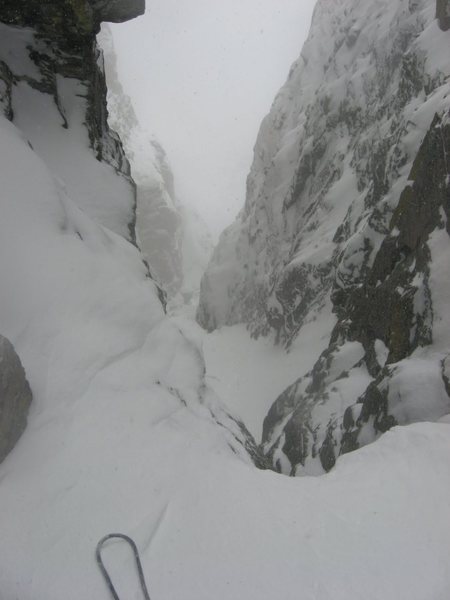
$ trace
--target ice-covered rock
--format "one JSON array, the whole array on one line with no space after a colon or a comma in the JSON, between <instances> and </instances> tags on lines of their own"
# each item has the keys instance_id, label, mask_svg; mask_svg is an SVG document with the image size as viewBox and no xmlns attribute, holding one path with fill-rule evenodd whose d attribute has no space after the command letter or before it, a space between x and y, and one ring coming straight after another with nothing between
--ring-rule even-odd
<instances>
[{"instance_id":1,"label":"ice-covered rock","mask_svg":"<svg viewBox=\"0 0 450 600\"><path fill-rule=\"evenodd\" d=\"M440 26L442 30L447 31L450 27L450 2L447 0L436 0L436 16L438 20Z\"/></svg>"}]
</instances>

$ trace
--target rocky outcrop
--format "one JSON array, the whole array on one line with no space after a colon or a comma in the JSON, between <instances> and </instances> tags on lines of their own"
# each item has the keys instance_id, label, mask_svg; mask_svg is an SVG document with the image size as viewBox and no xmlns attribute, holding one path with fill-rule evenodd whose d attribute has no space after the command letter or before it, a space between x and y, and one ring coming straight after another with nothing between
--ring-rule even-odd
<instances>
[{"instance_id":1,"label":"rocky outcrop","mask_svg":"<svg viewBox=\"0 0 450 600\"><path fill-rule=\"evenodd\" d=\"M450 30L450 4L449 0L436 0L436 16L438 20L440 28L444 31Z\"/></svg>"},{"instance_id":2,"label":"rocky outcrop","mask_svg":"<svg viewBox=\"0 0 450 600\"><path fill-rule=\"evenodd\" d=\"M80 201L80 207L102 224L133 241L135 237L135 192L128 163L117 135L108 128L106 106L106 86L100 51L95 38L102 20L125 20L141 14L144 8L143 0L107 2L80 0L65 0L57 2L18 1L5 0L0 8L1 39L0 44L0 106L7 117L21 126L31 143L46 144L45 137L36 133L36 123L29 122L27 105L33 103L45 113L47 122L40 124L48 130L59 127L68 130L76 130L83 124L95 159L110 166L109 172L105 169L105 185L111 188L111 206L101 206L88 178L85 182L71 177L61 166L60 157L53 155L51 135L44 150L46 161L62 180L71 196ZM67 153L80 154L82 142L69 134L66 137ZM36 92L42 95L37 102Z\"/></svg>"},{"instance_id":3,"label":"rocky outcrop","mask_svg":"<svg viewBox=\"0 0 450 600\"><path fill-rule=\"evenodd\" d=\"M450 410L446 370L450 341L438 330L447 317L440 299L445 278L441 259L433 248L438 238L445 248L448 204L448 112L450 108L450 72L447 59L449 38L442 24L442 4L437 10L427 2L383 2L369 8L356 0L332 3L320 0L315 11L311 32L300 57L262 125L249 178L246 203L237 221L223 234L203 281L198 320L207 329L243 321L255 336L274 332L275 340L289 348L303 325L318 320L330 304L337 320L327 348L310 371L279 396L264 422L263 447L275 468L287 474L318 473L331 469L338 455L368 443L395 424L438 418Z\"/></svg>"},{"instance_id":4,"label":"rocky outcrop","mask_svg":"<svg viewBox=\"0 0 450 600\"><path fill-rule=\"evenodd\" d=\"M0 463L7 455L11 451L26 428L28 411L32 400L32 394L21 362L11 343L4 337L0 335Z\"/></svg>"},{"instance_id":5,"label":"rocky outcrop","mask_svg":"<svg viewBox=\"0 0 450 600\"><path fill-rule=\"evenodd\" d=\"M288 388L273 405L264 423L263 441L267 453L277 468L294 474L303 470L328 470L333 467L338 456L371 441L395 425L424 420L437 420L450 411L446 349L433 347L433 294L438 292L430 286L430 270L432 266L431 239L440 233L449 235L450 199L450 117L436 115L421 146L409 176L409 182L403 191L390 223L390 232L384 239L363 284L343 288L336 279L333 296L338 322L332 334L330 346L321 356L311 373ZM315 458L321 464L312 467Z\"/></svg>"},{"instance_id":6,"label":"rocky outcrop","mask_svg":"<svg viewBox=\"0 0 450 600\"><path fill-rule=\"evenodd\" d=\"M123 22L145 14L145 0L61 0L57 2L52 0L44 2L40 0L3 0L1 10L1 18L2 22L23 27L34 27L51 39L58 37L62 43L72 44L84 36L90 37L92 33L96 33L102 22Z\"/></svg>"}]
</instances>

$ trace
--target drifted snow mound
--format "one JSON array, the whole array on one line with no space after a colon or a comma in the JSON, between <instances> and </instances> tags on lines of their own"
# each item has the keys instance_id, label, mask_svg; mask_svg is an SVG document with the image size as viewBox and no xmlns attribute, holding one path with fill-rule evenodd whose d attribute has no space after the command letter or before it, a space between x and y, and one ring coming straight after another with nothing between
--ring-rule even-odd
<instances>
[{"instance_id":1,"label":"drifted snow mound","mask_svg":"<svg viewBox=\"0 0 450 600\"><path fill-rule=\"evenodd\" d=\"M436 16L437 4L423 0L368 3L357 0L331 2L320 0L315 10L310 36L260 131L248 183L247 202L237 221L222 236L202 283L198 320L206 329L244 321L255 336L274 331L277 340L289 348L304 327L322 319L331 300L337 323L329 332L330 344L310 372L281 394L266 418L263 435L265 451L275 468L289 474L318 473L331 469L338 455L368 443L394 425L439 418L450 410L447 358L450 339L445 333L449 314L441 299L447 295L449 193L450 101L449 33Z\"/></svg>"},{"instance_id":2,"label":"drifted snow mound","mask_svg":"<svg viewBox=\"0 0 450 600\"><path fill-rule=\"evenodd\" d=\"M175 193L174 176L164 149L158 141L147 133L139 121L130 98L125 92L120 81L112 32L110 28L104 25L98 38L104 52L106 70L108 85L108 99L109 121L113 129L119 133L132 167L132 174L137 186L137 214L136 227L139 246L149 264L152 275L176 307L185 304L196 304L199 296L200 281L212 252L212 241L206 225L201 218L194 210L180 202Z\"/></svg>"},{"instance_id":3,"label":"drifted snow mound","mask_svg":"<svg viewBox=\"0 0 450 600\"><path fill-rule=\"evenodd\" d=\"M130 514L129 528L137 516L122 495L139 485L149 469L154 487L156 471L169 472L191 446L201 445L201 453L223 453L250 462L258 453L244 426L230 417L204 383L204 363L194 336L166 318L156 289L136 248L118 235L94 223L65 192L17 129L1 116L2 160L0 166L0 178L2 183L1 258L2 301L0 311L0 328L13 342L23 360L35 398L26 435L5 462L0 477L2 513L9 514L11 529L2 533L0 588L3 598L58 598L71 596L60 587L66 576L52 578L56 587L47 580L53 568L60 572L56 539L65 535L68 545L63 554L71 557L79 539L88 553L93 523L105 530L120 525L124 514ZM13 545L23 557L28 552L28 563L14 556ZM30 568L39 574L36 581L27 577ZM60 496L63 490L73 499L68 502ZM116 494L120 497L121 510L117 513ZM80 594L72 584L73 598Z\"/></svg>"}]
</instances>

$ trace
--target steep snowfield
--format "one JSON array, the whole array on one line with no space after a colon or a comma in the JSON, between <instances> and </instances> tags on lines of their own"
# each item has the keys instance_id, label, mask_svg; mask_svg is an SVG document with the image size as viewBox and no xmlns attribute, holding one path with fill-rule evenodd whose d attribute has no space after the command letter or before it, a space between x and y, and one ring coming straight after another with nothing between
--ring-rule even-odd
<instances>
[{"instance_id":1,"label":"steep snowfield","mask_svg":"<svg viewBox=\"0 0 450 600\"><path fill-rule=\"evenodd\" d=\"M264 420L275 398L279 396L288 383L307 373L312 367L317 355L321 353L328 344L328 332L335 320L328 307L319 321L313 321L303 328L288 354L281 347L274 345L272 337L253 339L243 324L222 328L208 334L204 332L204 340L202 346L206 367L206 380L219 397L224 399L233 414L240 416L257 442L261 441Z\"/></svg>"}]
</instances>

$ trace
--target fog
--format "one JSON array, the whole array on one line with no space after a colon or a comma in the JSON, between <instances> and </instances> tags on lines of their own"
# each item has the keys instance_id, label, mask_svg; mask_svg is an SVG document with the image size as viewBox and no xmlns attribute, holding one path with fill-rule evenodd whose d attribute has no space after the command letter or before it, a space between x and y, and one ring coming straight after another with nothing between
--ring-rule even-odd
<instances>
[{"instance_id":1,"label":"fog","mask_svg":"<svg viewBox=\"0 0 450 600\"><path fill-rule=\"evenodd\" d=\"M309 29L314 0L147 0L146 16L112 28L119 60L119 73L125 89L132 98L142 124L157 137L165 148L174 172L178 198L198 210L215 236L235 218L245 199L245 181L251 164L253 148L261 120L268 111L278 90L285 80L291 64L298 56Z\"/></svg>"}]
</instances>

